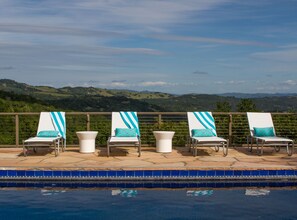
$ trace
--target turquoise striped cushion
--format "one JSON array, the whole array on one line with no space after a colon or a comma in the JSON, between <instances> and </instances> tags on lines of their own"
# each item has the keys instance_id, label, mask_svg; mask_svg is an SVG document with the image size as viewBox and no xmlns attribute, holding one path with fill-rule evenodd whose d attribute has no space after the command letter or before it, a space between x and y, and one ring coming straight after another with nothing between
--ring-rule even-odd
<instances>
[{"instance_id":1,"label":"turquoise striped cushion","mask_svg":"<svg viewBox=\"0 0 297 220\"><path fill-rule=\"evenodd\" d=\"M136 129L135 128L131 129L127 128L116 128L115 132L115 136L118 137L136 137L137 135Z\"/></svg>"},{"instance_id":2,"label":"turquoise striped cushion","mask_svg":"<svg viewBox=\"0 0 297 220\"><path fill-rule=\"evenodd\" d=\"M52 130L46 130L38 132L37 137L57 137L59 133L58 131Z\"/></svg>"},{"instance_id":3,"label":"turquoise striped cushion","mask_svg":"<svg viewBox=\"0 0 297 220\"><path fill-rule=\"evenodd\" d=\"M273 127L265 127L261 128L257 127L254 127L254 135L257 137L271 137L275 136L274 130Z\"/></svg>"},{"instance_id":4,"label":"turquoise striped cushion","mask_svg":"<svg viewBox=\"0 0 297 220\"><path fill-rule=\"evenodd\" d=\"M192 132L192 137L210 137L214 136L211 130L212 129L192 129L191 134Z\"/></svg>"}]
</instances>

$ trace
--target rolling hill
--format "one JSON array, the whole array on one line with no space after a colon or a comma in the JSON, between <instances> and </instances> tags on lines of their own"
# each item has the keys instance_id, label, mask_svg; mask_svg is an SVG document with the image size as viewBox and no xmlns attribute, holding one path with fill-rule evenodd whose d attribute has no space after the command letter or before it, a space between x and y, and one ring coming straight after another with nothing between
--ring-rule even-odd
<instances>
[{"instance_id":1,"label":"rolling hill","mask_svg":"<svg viewBox=\"0 0 297 220\"><path fill-rule=\"evenodd\" d=\"M230 93L230 97L226 94L220 95L194 94L176 95L158 92L139 92L127 90L112 90L90 87L71 87L55 88L47 86L34 86L7 79L0 79L0 96L2 103L9 102L20 102L29 106L39 104L38 109L47 108L51 108L62 109L72 111L127 111L129 110L147 112L158 111L176 112L193 111L216 111L217 102L225 102L229 103L231 107L231 111L236 111L239 103L242 97L246 98L248 97L255 103L258 110L261 111L279 112L290 111L296 112L297 106L297 94L252 94ZM38 110L30 107L31 111L40 111Z\"/></svg>"}]
</instances>

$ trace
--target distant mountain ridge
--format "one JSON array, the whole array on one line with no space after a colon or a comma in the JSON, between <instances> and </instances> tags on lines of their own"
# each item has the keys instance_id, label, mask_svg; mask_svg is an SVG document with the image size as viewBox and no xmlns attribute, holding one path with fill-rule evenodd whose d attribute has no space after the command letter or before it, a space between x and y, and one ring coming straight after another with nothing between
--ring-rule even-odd
<instances>
[{"instance_id":1,"label":"distant mountain ridge","mask_svg":"<svg viewBox=\"0 0 297 220\"><path fill-rule=\"evenodd\" d=\"M12 100L21 101L34 104L37 103L59 109L78 111L130 111L128 110L149 112L160 111L174 112L181 111L215 111L218 102L229 102L232 111L236 111L236 107L242 98L249 98L254 102L259 110L264 111L296 111L297 107L297 94L271 94L261 93L255 94L233 93L227 93L218 95L206 94L195 94L175 95L159 92L151 92L147 91L139 92L128 90L112 90L90 87L69 87L57 88L46 86L34 86L7 79L0 79L0 91L3 91L1 99L5 102L5 100Z\"/></svg>"},{"instance_id":2,"label":"distant mountain ridge","mask_svg":"<svg viewBox=\"0 0 297 220\"><path fill-rule=\"evenodd\" d=\"M273 97L280 97L293 96L297 96L297 93L224 93L222 94L217 94L220 96L228 97L245 98L256 98Z\"/></svg>"}]
</instances>

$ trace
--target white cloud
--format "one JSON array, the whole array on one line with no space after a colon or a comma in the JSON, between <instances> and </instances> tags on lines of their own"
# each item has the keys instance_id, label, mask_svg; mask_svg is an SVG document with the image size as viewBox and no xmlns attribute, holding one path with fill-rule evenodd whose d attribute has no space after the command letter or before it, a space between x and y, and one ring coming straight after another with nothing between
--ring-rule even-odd
<instances>
[{"instance_id":1,"label":"white cloud","mask_svg":"<svg viewBox=\"0 0 297 220\"><path fill-rule=\"evenodd\" d=\"M246 82L242 80L231 80L229 81L224 82L222 81L218 81L214 82L215 84L220 85L227 84L232 85L243 84Z\"/></svg>"},{"instance_id":2,"label":"white cloud","mask_svg":"<svg viewBox=\"0 0 297 220\"><path fill-rule=\"evenodd\" d=\"M127 23L136 25L141 26L144 28L153 26L158 27L178 22L183 22L187 16L189 18L190 12L194 12L198 13L218 6L222 4L231 1L229 0L188 0L184 1L176 0L167 1L151 0L131 0L127 1L119 0L102 1L92 0L86 1L77 1L77 6L85 9L92 10L99 10L103 14L108 15L113 19L109 19L109 22L116 22Z\"/></svg>"},{"instance_id":3,"label":"white cloud","mask_svg":"<svg viewBox=\"0 0 297 220\"><path fill-rule=\"evenodd\" d=\"M235 81L237 80L231 80L227 83L230 84L242 84L246 82L242 80Z\"/></svg>"},{"instance_id":4,"label":"white cloud","mask_svg":"<svg viewBox=\"0 0 297 220\"><path fill-rule=\"evenodd\" d=\"M113 82L109 85L112 87L128 87L129 85L124 82Z\"/></svg>"},{"instance_id":5,"label":"white cloud","mask_svg":"<svg viewBox=\"0 0 297 220\"><path fill-rule=\"evenodd\" d=\"M213 38L207 37L196 37L198 36L192 37L186 36L166 35L156 34L154 35L150 35L150 37L162 40L169 41L167 40L176 41L196 42L209 43L224 44L228 45L247 46L251 46L268 47L272 47L272 45L265 42L246 41L242 41L234 39Z\"/></svg>"},{"instance_id":6,"label":"white cloud","mask_svg":"<svg viewBox=\"0 0 297 220\"><path fill-rule=\"evenodd\" d=\"M17 24L11 23L1 24L0 22L0 31L3 32L10 33L8 32L17 33L34 34L55 35L68 35L73 36L94 37L98 38L103 37L124 37L127 36L123 33L111 31L95 30L86 29L80 28L74 28L64 27L39 25L21 24Z\"/></svg>"},{"instance_id":7,"label":"white cloud","mask_svg":"<svg viewBox=\"0 0 297 220\"><path fill-rule=\"evenodd\" d=\"M282 83L285 85L292 86L296 86L297 85L297 81L293 80L287 80Z\"/></svg>"},{"instance_id":8,"label":"white cloud","mask_svg":"<svg viewBox=\"0 0 297 220\"><path fill-rule=\"evenodd\" d=\"M163 86L170 85L170 83L161 81L148 81L146 82L142 82L141 81L140 86L149 86L147 87L152 86Z\"/></svg>"},{"instance_id":9,"label":"white cloud","mask_svg":"<svg viewBox=\"0 0 297 220\"><path fill-rule=\"evenodd\" d=\"M253 53L251 56L258 59L263 59L275 61L286 62L297 62L297 49L295 45L293 46L288 46L284 49L274 51L262 52Z\"/></svg>"}]
</instances>

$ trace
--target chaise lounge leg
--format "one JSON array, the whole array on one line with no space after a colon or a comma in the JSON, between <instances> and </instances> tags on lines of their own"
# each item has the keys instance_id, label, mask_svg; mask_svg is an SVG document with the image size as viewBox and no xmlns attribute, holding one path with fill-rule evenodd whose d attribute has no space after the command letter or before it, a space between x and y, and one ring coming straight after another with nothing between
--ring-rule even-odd
<instances>
[{"instance_id":1,"label":"chaise lounge leg","mask_svg":"<svg viewBox=\"0 0 297 220\"><path fill-rule=\"evenodd\" d=\"M229 142L227 139L227 142L223 143L222 147L223 145L223 156L227 156L228 154L228 150Z\"/></svg>"},{"instance_id":2,"label":"chaise lounge leg","mask_svg":"<svg viewBox=\"0 0 297 220\"><path fill-rule=\"evenodd\" d=\"M25 145L23 142L23 153L25 158L27 156L27 152L28 150Z\"/></svg>"},{"instance_id":3,"label":"chaise lounge leg","mask_svg":"<svg viewBox=\"0 0 297 220\"><path fill-rule=\"evenodd\" d=\"M141 155L141 143L139 143L138 150L138 157L142 156Z\"/></svg>"},{"instance_id":4,"label":"chaise lounge leg","mask_svg":"<svg viewBox=\"0 0 297 220\"><path fill-rule=\"evenodd\" d=\"M108 142L107 144L107 157L111 156L110 155L110 147Z\"/></svg>"},{"instance_id":5,"label":"chaise lounge leg","mask_svg":"<svg viewBox=\"0 0 297 220\"><path fill-rule=\"evenodd\" d=\"M294 152L294 142L289 142L287 145L287 152L288 156L292 156ZM291 146L291 151L290 148L290 144Z\"/></svg>"}]
</instances>

